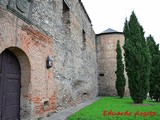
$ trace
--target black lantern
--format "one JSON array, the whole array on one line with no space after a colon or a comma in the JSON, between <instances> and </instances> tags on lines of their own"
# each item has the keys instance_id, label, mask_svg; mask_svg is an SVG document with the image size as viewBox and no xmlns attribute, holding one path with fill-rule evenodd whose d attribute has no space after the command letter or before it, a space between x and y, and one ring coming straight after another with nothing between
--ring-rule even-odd
<instances>
[{"instance_id":1,"label":"black lantern","mask_svg":"<svg viewBox=\"0 0 160 120\"><path fill-rule=\"evenodd\" d=\"M53 60L51 56L48 56L46 61L46 65L47 69L51 68L53 65L52 61L53 63Z\"/></svg>"}]
</instances>

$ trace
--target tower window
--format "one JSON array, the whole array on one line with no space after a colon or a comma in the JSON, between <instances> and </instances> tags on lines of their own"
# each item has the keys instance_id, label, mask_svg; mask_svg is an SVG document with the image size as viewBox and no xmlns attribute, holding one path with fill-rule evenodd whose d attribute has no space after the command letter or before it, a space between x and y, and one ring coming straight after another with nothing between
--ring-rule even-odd
<instances>
[{"instance_id":1,"label":"tower window","mask_svg":"<svg viewBox=\"0 0 160 120\"><path fill-rule=\"evenodd\" d=\"M82 42L82 50L86 49L86 34L84 30L82 32L83 41Z\"/></svg>"},{"instance_id":2,"label":"tower window","mask_svg":"<svg viewBox=\"0 0 160 120\"><path fill-rule=\"evenodd\" d=\"M104 76L104 73L100 73L99 76Z\"/></svg>"},{"instance_id":3,"label":"tower window","mask_svg":"<svg viewBox=\"0 0 160 120\"><path fill-rule=\"evenodd\" d=\"M69 8L65 1L66 0L63 0L63 23L67 32L68 33L70 29L70 13L69 15L70 11Z\"/></svg>"}]
</instances>

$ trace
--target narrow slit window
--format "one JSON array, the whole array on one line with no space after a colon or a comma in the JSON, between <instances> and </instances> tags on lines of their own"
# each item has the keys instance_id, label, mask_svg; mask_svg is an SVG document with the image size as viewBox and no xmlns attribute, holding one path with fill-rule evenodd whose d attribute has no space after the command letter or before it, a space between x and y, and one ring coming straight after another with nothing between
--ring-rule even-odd
<instances>
[{"instance_id":1,"label":"narrow slit window","mask_svg":"<svg viewBox=\"0 0 160 120\"><path fill-rule=\"evenodd\" d=\"M86 49L86 34L84 30L82 32L83 41L82 42L82 50Z\"/></svg>"},{"instance_id":2,"label":"narrow slit window","mask_svg":"<svg viewBox=\"0 0 160 120\"><path fill-rule=\"evenodd\" d=\"M104 76L104 73L100 73L99 76Z\"/></svg>"},{"instance_id":3,"label":"narrow slit window","mask_svg":"<svg viewBox=\"0 0 160 120\"><path fill-rule=\"evenodd\" d=\"M70 10L68 6L64 0L63 1L63 23L67 32L70 30Z\"/></svg>"}]
</instances>

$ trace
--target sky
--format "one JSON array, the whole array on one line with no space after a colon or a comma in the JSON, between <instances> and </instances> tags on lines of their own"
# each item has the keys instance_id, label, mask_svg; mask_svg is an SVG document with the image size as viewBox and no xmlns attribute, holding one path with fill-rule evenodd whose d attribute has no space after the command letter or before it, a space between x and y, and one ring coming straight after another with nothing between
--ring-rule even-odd
<instances>
[{"instance_id":1,"label":"sky","mask_svg":"<svg viewBox=\"0 0 160 120\"><path fill-rule=\"evenodd\" d=\"M143 28L145 32L145 37L149 36L151 34L156 42L156 43L160 44L160 30L159 32L160 26L160 9L159 0L81 0L92 22L93 28L96 34L100 33L105 30L109 28L111 28L117 31L122 32L123 32L123 29L126 17L128 21L133 10L134 11L140 24Z\"/></svg>"}]
</instances>

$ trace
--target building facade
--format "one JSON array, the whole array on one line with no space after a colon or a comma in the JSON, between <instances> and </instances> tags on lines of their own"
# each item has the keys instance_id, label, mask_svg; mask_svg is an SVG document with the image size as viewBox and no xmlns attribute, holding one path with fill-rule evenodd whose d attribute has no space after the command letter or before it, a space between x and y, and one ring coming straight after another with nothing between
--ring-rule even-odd
<instances>
[{"instance_id":1,"label":"building facade","mask_svg":"<svg viewBox=\"0 0 160 120\"><path fill-rule=\"evenodd\" d=\"M82 0L5 0L0 0L0 119L4 120L6 119L11 120L15 119L28 120L35 120L54 112L69 107L74 106L89 99L96 97L101 89L98 85L98 75L97 56L95 33L92 27L91 21L81 1ZM118 37L122 38L124 37L120 36ZM106 80L110 80L107 77ZM100 46L97 47L99 49Z\"/></svg>"},{"instance_id":2,"label":"building facade","mask_svg":"<svg viewBox=\"0 0 160 120\"><path fill-rule=\"evenodd\" d=\"M91 22L87 14L81 1L73 0L49 0L45 1L39 0L0 0L0 51L1 55L0 60L1 65L0 70L0 90L0 106L4 105L0 109L0 119L16 119L18 118L27 120L35 119L48 113L68 107L73 106L88 99L93 98L98 94L97 69L95 39L95 34L92 28ZM46 61L49 55L53 60L53 65L50 69L46 67ZM8 69L4 64L11 64ZM14 75L7 79L9 73ZM15 63L11 63L12 59L15 59ZM15 68L10 69L11 66L15 66ZM16 67L18 72L14 73ZM8 91L5 87L10 88ZM13 77L17 76L17 78ZM13 112L13 114L9 113Z\"/></svg>"}]
</instances>

